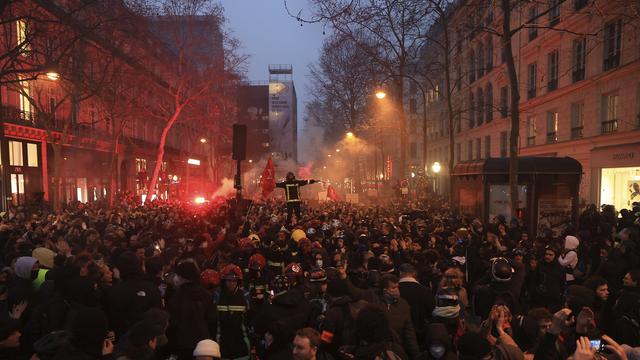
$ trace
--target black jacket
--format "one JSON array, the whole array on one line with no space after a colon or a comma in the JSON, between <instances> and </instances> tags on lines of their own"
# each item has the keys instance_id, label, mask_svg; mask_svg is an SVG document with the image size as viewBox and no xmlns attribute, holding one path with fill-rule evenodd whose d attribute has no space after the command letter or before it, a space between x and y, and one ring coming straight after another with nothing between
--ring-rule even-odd
<instances>
[{"instance_id":1,"label":"black jacket","mask_svg":"<svg viewBox=\"0 0 640 360\"><path fill-rule=\"evenodd\" d=\"M152 308L162 308L162 298L159 290L153 283L143 280L141 275L124 280L113 286L108 296L108 306L109 318L112 322L112 327L118 336L124 334L132 324L140 320L141 315L148 310Z\"/></svg>"},{"instance_id":2,"label":"black jacket","mask_svg":"<svg viewBox=\"0 0 640 360\"><path fill-rule=\"evenodd\" d=\"M315 180L289 180L284 182L280 182L276 184L277 187L285 189L285 197L287 202L297 202L301 201L300 194L300 186L304 186L306 185L315 183Z\"/></svg>"},{"instance_id":3,"label":"black jacket","mask_svg":"<svg viewBox=\"0 0 640 360\"><path fill-rule=\"evenodd\" d=\"M427 324L431 318L431 314L435 306L435 299L429 288L412 279L400 279L399 288L401 296L409 305L411 310L411 317L413 325L415 329L419 344L425 342L426 328Z\"/></svg>"},{"instance_id":4,"label":"black jacket","mask_svg":"<svg viewBox=\"0 0 640 360\"><path fill-rule=\"evenodd\" d=\"M168 336L172 343L172 347L179 350L188 349L194 349L198 342L205 339L215 339L216 334L218 313L213 301L213 297L197 282L183 284L169 300L167 306L170 316L170 325L168 331Z\"/></svg>"}]
</instances>

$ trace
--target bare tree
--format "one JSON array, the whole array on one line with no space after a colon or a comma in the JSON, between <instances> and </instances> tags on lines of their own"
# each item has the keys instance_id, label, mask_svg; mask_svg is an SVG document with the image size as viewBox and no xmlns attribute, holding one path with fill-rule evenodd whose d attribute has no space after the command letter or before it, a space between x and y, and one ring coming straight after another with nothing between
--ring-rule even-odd
<instances>
[{"instance_id":1,"label":"bare tree","mask_svg":"<svg viewBox=\"0 0 640 360\"><path fill-rule=\"evenodd\" d=\"M402 105L402 96L404 92L404 81L410 64L416 63L421 54L421 49L425 40L425 34L429 29L430 10L427 2L419 0L394 1L390 0L370 0L365 2L350 0L311 0L314 13L309 19L304 19L300 13L293 15L301 22L322 22L329 25L337 33L351 40L364 56L368 57L377 64L381 72L380 78L390 77L394 94L393 99L397 103L400 137L400 176L405 177L407 170L407 140L405 111Z\"/></svg>"}]
</instances>

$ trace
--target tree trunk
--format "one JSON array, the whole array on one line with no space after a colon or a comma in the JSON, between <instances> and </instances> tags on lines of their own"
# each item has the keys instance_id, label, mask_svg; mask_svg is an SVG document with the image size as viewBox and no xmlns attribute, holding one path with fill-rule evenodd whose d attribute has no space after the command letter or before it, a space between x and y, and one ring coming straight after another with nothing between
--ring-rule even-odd
<instances>
[{"instance_id":1,"label":"tree trunk","mask_svg":"<svg viewBox=\"0 0 640 360\"><path fill-rule=\"evenodd\" d=\"M454 158L454 145L455 141L454 134L454 116L453 105L451 96L452 92L451 88L450 55L450 42L448 28L448 21L443 11L440 16L442 20L444 39L444 47L445 77L445 87L449 134L449 150L448 169L449 183L448 196L450 205L454 198L453 177L453 172L455 163Z\"/></svg>"},{"instance_id":2,"label":"tree trunk","mask_svg":"<svg viewBox=\"0 0 640 360\"><path fill-rule=\"evenodd\" d=\"M406 159L407 148L406 116L404 108L403 98L404 90L404 80L405 74L403 66L400 65L399 76L395 82L396 83L398 112L399 116L400 146L400 161L398 174L400 179L405 179L407 172L407 157Z\"/></svg>"},{"instance_id":3,"label":"tree trunk","mask_svg":"<svg viewBox=\"0 0 640 360\"><path fill-rule=\"evenodd\" d=\"M501 0L501 5L503 12L502 44L506 62L511 94L510 108L511 118L511 127L509 143L509 181L511 212L511 217L515 216L519 201L518 196L518 150L519 128L519 92L518 79L514 61L511 43L512 34L510 25L511 5L510 0Z\"/></svg>"},{"instance_id":4,"label":"tree trunk","mask_svg":"<svg viewBox=\"0 0 640 360\"><path fill-rule=\"evenodd\" d=\"M53 181L54 179L53 187L50 192L52 201L52 208L57 211L61 209L62 200L61 197L61 187L62 153L62 145L56 142L52 142L53 158Z\"/></svg>"},{"instance_id":5,"label":"tree trunk","mask_svg":"<svg viewBox=\"0 0 640 360\"><path fill-rule=\"evenodd\" d=\"M147 195L146 200L151 201L152 197L155 191L155 188L162 164L164 155L164 149L168 133L172 126L178 118L182 110L184 105L179 105L175 110L173 114L167 122L164 127L159 141L153 173L152 173L147 191Z\"/></svg>"}]
</instances>

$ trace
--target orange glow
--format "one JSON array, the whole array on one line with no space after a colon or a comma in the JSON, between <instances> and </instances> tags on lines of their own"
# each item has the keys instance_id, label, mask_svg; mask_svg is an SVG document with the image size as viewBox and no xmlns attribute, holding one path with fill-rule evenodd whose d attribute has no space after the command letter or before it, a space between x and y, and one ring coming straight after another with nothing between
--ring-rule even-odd
<instances>
[{"instance_id":1,"label":"orange glow","mask_svg":"<svg viewBox=\"0 0 640 360\"><path fill-rule=\"evenodd\" d=\"M205 198L203 197L197 197L194 199L194 203L199 204L204 204L205 202Z\"/></svg>"},{"instance_id":2,"label":"orange glow","mask_svg":"<svg viewBox=\"0 0 640 360\"><path fill-rule=\"evenodd\" d=\"M386 93L384 91L380 90L375 93L377 94L375 94L378 99L384 99L386 97Z\"/></svg>"},{"instance_id":3,"label":"orange glow","mask_svg":"<svg viewBox=\"0 0 640 360\"><path fill-rule=\"evenodd\" d=\"M193 165L199 166L200 164L200 160L196 159L189 158L187 161L188 164Z\"/></svg>"}]
</instances>

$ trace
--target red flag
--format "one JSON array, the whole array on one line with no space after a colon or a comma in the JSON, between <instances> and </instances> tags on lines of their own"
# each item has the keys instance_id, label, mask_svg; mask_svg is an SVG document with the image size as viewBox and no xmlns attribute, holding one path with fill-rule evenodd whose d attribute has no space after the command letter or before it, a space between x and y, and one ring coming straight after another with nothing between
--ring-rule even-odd
<instances>
[{"instance_id":1,"label":"red flag","mask_svg":"<svg viewBox=\"0 0 640 360\"><path fill-rule=\"evenodd\" d=\"M275 170L272 159L270 156L263 172L260 181L260 185L262 190L262 194L263 198L268 197L270 193L274 190L276 185L275 178Z\"/></svg>"},{"instance_id":2,"label":"red flag","mask_svg":"<svg viewBox=\"0 0 640 360\"><path fill-rule=\"evenodd\" d=\"M341 201L341 199L337 192L335 190L330 184L327 188L327 198L333 201Z\"/></svg>"}]
</instances>

